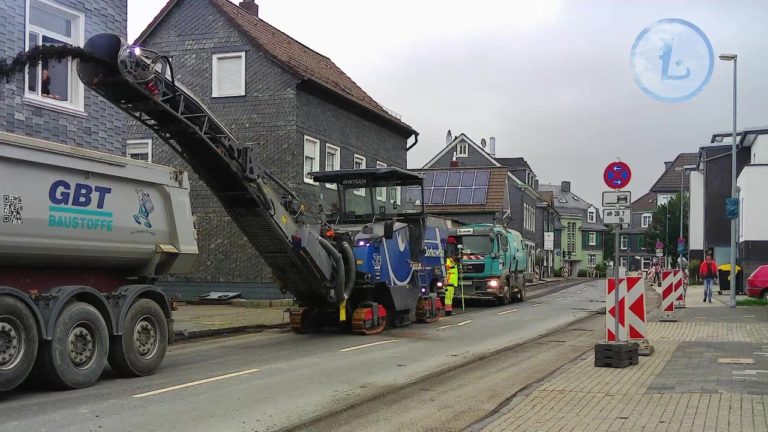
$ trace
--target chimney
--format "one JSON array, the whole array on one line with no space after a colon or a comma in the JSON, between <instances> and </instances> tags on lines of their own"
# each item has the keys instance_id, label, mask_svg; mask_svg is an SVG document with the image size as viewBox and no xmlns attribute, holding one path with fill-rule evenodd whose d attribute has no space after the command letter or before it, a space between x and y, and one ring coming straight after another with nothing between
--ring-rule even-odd
<instances>
[{"instance_id":1,"label":"chimney","mask_svg":"<svg viewBox=\"0 0 768 432\"><path fill-rule=\"evenodd\" d=\"M561 190L564 192L570 192L571 188L571 182L569 181L562 181L561 184Z\"/></svg>"},{"instance_id":2,"label":"chimney","mask_svg":"<svg viewBox=\"0 0 768 432\"><path fill-rule=\"evenodd\" d=\"M455 153L454 151L452 160L450 162L450 166L451 168L455 168L459 167L459 162L456 157L456 151Z\"/></svg>"},{"instance_id":3,"label":"chimney","mask_svg":"<svg viewBox=\"0 0 768 432\"><path fill-rule=\"evenodd\" d=\"M495 157L496 155L496 144L495 137L490 137L490 143L489 152L492 157Z\"/></svg>"},{"instance_id":4,"label":"chimney","mask_svg":"<svg viewBox=\"0 0 768 432\"><path fill-rule=\"evenodd\" d=\"M449 129L446 136L446 146L450 144L453 140L452 134L450 130L451 129Z\"/></svg>"},{"instance_id":5,"label":"chimney","mask_svg":"<svg viewBox=\"0 0 768 432\"><path fill-rule=\"evenodd\" d=\"M259 8L258 4L255 3L255 0L244 0L239 3L239 7L252 15L258 17Z\"/></svg>"}]
</instances>

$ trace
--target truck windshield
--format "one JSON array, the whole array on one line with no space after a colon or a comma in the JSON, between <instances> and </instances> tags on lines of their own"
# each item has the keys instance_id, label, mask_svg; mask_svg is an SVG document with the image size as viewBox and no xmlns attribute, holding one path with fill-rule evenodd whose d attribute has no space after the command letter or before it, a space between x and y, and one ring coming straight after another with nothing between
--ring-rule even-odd
<instances>
[{"instance_id":1,"label":"truck windshield","mask_svg":"<svg viewBox=\"0 0 768 432\"><path fill-rule=\"evenodd\" d=\"M339 185L342 189L339 195L342 201L340 207L344 210L338 219L342 221L353 222L369 221L375 219L386 219L400 216L415 215L422 213L421 192L421 187L415 186L402 187L394 183L383 183L374 187L353 188ZM414 189L419 193L414 193Z\"/></svg>"},{"instance_id":2,"label":"truck windshield","mask_svg":"<svg viewBox=\"0 0 768 432\"><path fill-rule=\"evenodd\" d=\"M487 235L479 235L475 236L464 236L460 238L460 242L463 246L463 254L488 254L492 253L494 244L492 238Z\"/></svg>"}]
</instances>

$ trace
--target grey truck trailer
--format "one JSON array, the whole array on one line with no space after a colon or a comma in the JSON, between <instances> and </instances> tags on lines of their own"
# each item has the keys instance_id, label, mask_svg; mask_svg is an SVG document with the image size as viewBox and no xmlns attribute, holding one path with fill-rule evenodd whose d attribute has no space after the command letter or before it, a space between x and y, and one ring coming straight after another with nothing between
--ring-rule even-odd
<instances>
[{"instance_id":1,"label":"grey truck trailer","mask_svg":"<svg viewBox=\"0 0 768 432\"><path fill-rule=\"evenodd\" d=\"M198 251L190 204L188 179L185 173L168 167L6 133L0 133L0 390L8 390L20 384L33 369L56 385L67 389L91 386L100 376L107 362L123 376L141 376L153 373L162 361L173 334L169 303L161 291L151 284L155 277L167 273L181 273L191 270Z\"/></svg>"}]
</instances>

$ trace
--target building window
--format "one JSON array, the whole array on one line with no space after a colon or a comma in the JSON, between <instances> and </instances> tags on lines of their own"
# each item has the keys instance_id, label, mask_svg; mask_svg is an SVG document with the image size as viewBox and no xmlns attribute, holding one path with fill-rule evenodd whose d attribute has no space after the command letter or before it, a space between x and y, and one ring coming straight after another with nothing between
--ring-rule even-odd
<instances>
[{"instance_id":1,"label":"building window","mask_svg":"<svg viewBox=\"0 0 768 432\"><path fill-rule=\"evenodd\" d=\"M325 171L334 171L340 169L340 151L339 147L326 143L325 164ZM337 184L326 183L326 187L330 189L337 189Z\"/></svg>"},{"instance_id":2,"label":"building window","mask_svg":"<svg viewBox=\"0 0 768 432\"><path fill-rule=\"evenodd\" d=\"M387 188L385 187L375 188L375 196L378 201L386 202L387 196ZM379 168L387 167L387 164L382 162L377 161L376 167Z\"/></svg>"},{"instance_id":3,"label":"building window","mask_svg":"<svg viewBox=\"0 0 768 432\"><path fill-rule=\"evenodd\" d=\"M566 243L566 251L571 253L575 252L576 234L576 222L567 222Z\"/></svg>"},{"instance_id":4,"label":"building window","mask_svg":"<svg viewBox=\"0 0 768 432\"><path fill-rule=\"evenodd\" d=\"M231 53L212 54L212 97L220 97L245 96L245 52L235 52Z\"/></svg>"},{"instance_id":5,"label":"building window","mask_svg":"<svg viewBox=\"0 0 768 432\"><path fill-rule=\"evenodd\" d=\"M594 246L597 244L596 239L596 232L589 232L588 235L588 243L590 246Z\"/></svg>"},{"instance_id":6,"label":"building window","mask_svg":"<svg viewBox=\"0 0 768 432\"><path fill-rule=\"evenodd\" d=\"M641 224L641 228L646 228L650 226L652 221L652 214L650 213L646 213L642 215Z\"/></svg>"},{"instance_id":7,"label":"building window","mask_svg":"<svg viewBox=\"0 0 768 432\"><path fill-rule=\"evenodd\" d=\"M620 257L620 267L627 268L627 258L625 257Z\"/></svg>"},{"instance_id":8,"label":"building window","mask_svg":"<svg viewBox=\"0 0 768 432\"><path fill-rule=\"evenodd\" d=\"M69 58L61 60L45 60L28 66L25 79L25 96L28 100L39 103L51 108L82 113L84 109L84 90L75 70L73 62ZM28 0L27 5L26 37L25 44L27 50L41 45L58 46L82 46L84 37L83 24L84 18L82 13L46 0Z\"/></svg>"},{"instance_id":9,"label":"building window","mask_svg":"<svg viewBox=\"0 0 768 432\"><path fill-rule=\"evenodd\" d=\"M304 160L303 164L304 182L311 184L316 184L308 173L319 170L319 158L320 144L318 140L305 136L304 139Z\"/></svg>"},{"instance_id":10,"label":"building window","mask_svg":"<svg viewBox=\"0 0 768 432\"><path fill-rule=\"evenodd\" d=\"M531 231L535 231L535 209L531 206L525 203L523 205L523 215L524 229Z\"/></svg>"},{"instance_id":11,"label":"building window","mask_svg":"<svg viewBox=\"0 0 768 432\"><path fill-rule=\"evenodd\" d=\"M353 169L355 170L366 169L366 158L362 156L354 154ZM354 194L360 196L366 196L366 188L360 188L353 191Z\"/></svg>"},{"instance_id":12,"label":"building window","mask_svg":"<svg viewBox=\"0 0 768 432\"><path fill-rule=\"evenodd\" d=\"M466 142L462 141L457 144L457 152L456 152L458 157L464 157L468 156L468 145Z\"/></svg>"},{"instance_id":13,"label":"building window","mask_svg":"<svg viewBox=\"0 0 768 432\"><path fill-rule=\"evenodd\" d=\"M596 258L597 260L596 254L590 253L591 254L587 254L587 266L591 268L596 266Z\"/></svg>"},{"instance_id":14,"label":"building window","mask_svg":"<svg viewBox=\"0 0 768 432\"><path fill-rule=\"evenodd\" d=\"M588 222L591 223L595 223L596 221L596 209L594 208L590 208L588 211Z\"/></svg>"},{"instance_id":15,"label":"building window","mask_svg":"<svg viewBox=\"0 0 768 432\"><path fill-rule=\"evenodd\" d=\"M651 266L651 258L649 257L643 257L641 260L641 270L646 271L644 270L648 270Z\"/></svg>"},{"instance_id":16,"label":"building window","mask_svg":"<svg viewBox=\"0 0 768 432\"><path fill-rule=\"evenodd\" d=\"M627 250L628 248L628 243L629 239L628 236L624 235L623 234L620 238L620 249L623 250Z\"/></svg>"},{"instance_id":17,"label":"building window","mask_svg":"<svg viewBox=\"0 0 768 432\"><path fill-rule=\"evenodd\" d=\"M143 161L147 162L151 162L152 158L151 156L152 140L150 139L142 139L138 140L128 140L126 146L126 157L131 159Z\"/></svg>"}]
</instances>

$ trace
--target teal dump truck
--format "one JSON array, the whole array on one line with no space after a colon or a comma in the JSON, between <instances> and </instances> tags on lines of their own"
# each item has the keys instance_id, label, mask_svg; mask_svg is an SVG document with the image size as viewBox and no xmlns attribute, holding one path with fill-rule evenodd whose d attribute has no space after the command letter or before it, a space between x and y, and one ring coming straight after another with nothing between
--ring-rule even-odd
<instances>
[{"instance_id":1,"label":"teal dump truck","mask_svg":"<svg viewBox=\"0 0 768 432\"><path fill-rule=\"evenodd\" d=\"M513 301L524 301L526 293L524 272L526 267L527 258L520 233L498 225L488 224L473 224L450 231L446 244L446 255L459 257L461 263L460 284L455 294L458 299L463 294L465 298L495 298L499 304L507 304Z\"/></svg>"}]
</instances>

